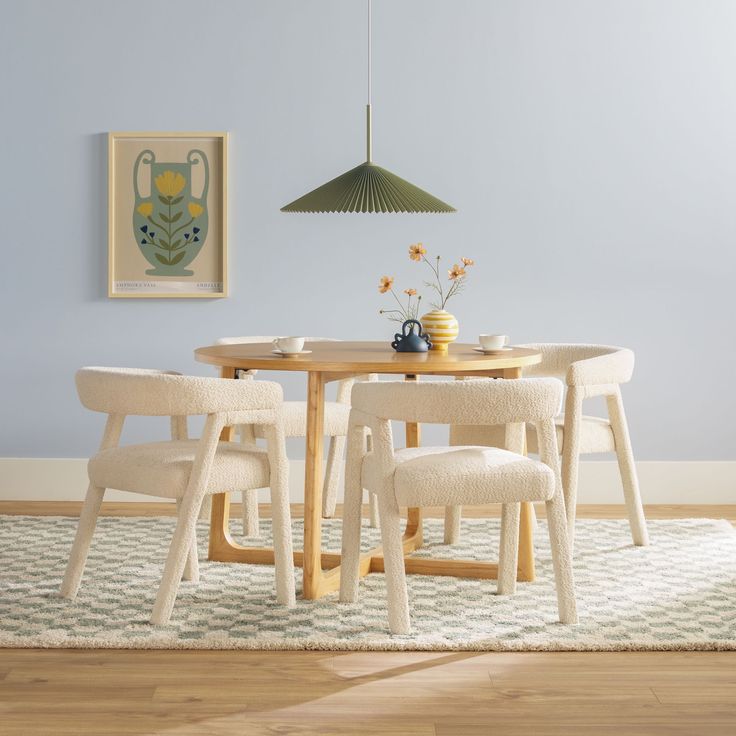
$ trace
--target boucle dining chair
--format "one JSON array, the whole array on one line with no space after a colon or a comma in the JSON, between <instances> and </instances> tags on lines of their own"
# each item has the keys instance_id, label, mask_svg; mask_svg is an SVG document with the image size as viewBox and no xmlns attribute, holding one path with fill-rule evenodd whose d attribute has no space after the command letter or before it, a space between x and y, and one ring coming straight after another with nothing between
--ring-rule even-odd
<instances>
[{"instance_id":1,"label":"boucle dining chair","mask_svg":"<svg viewBox=\"0 0 736 736\"><path fill-rule=\"evenodd\" d=\"M356 379L350 378L338 382L336 401L325 401L324 412L324 434L330 438L327 460L324 476L322 509L323 517L330 518L335 514L341 467L343 463L350 407L350 393ZM283 406L285 437L306 437L306 422L307 406L306 401L284 401ZM245 536L254 537L259 536L259 521L258 490L242 492L242 508L243 532ZM265 343L270 345L276 336L242 336L221 338L215 343L219 345ZM239 427L239 432L242 442L251 444L263 436L262 428L258 426L243 426ZM375 499L370 497L371 525L377 526ZM306 337L305 342L335 342L334 338ZM241 378L253 378L258 371L240 371Z\"/></svg>"},{"instance_id":2,"label":"boucle dining chair","mask_svg":"<svg viewBox=\"0 0 736 736\"><path fill-rule=\"evenodd\" d=\"M542 355L542 362L525 369L526 376L550 376L563 379L567 386L564 414L555 419L559 446L562 454L562 478L568 522L568 535L572 546L574 539L580 454L616 453L632 538L635 545L644 546L649 544L649 540L631 443L620 386L631 379L634 366L634 352L620 347L590 344L537 343L518 346L538 350ZM494 446L504 446L504 427L451 426L450 445L480 444ZM606 398L609 419L582 415L583 400L599 396ZM446 510L445 541L454 544L459 534L460 508L451 507ZM539 453L538 441L534 426L528 426L526 438L529 453Z\"/></svg>"},{"instance_id":3,"label":"boucle dining chair","mask_svg":"<svg viewBox=\"0 0 736 736\"><path fill-rule=\"evenodd\" d=\"M209 377L196 377L161 371L97 367L79 369L75 379L81 403L88 409L108 414L100 450L88 463L89 486L61 589L61 596L73 599L78 591L105 490L110 488L177 500L178 516L150 622L163 625L169 621L181 578L197 581L199 576L196 543L196 522L205 496L226 491L271 487L277 602L293 606L295 595L288 486L288 462L285 451L282 412L282 390L278 384L264 381L241 382ZM171 440L135 445L119 446L124 420L128 416L171 416ZM236 424L259 424L266 438L267 448L218 441L223 427ZM206 415L201 439L188 439L187 416Z\"/></svg>"},{"instance_id":4,"label":"boucle dining chair","mask_svg":"<svg viewBox=\"0 0 736 736\"><path fill-rule=\"evenodd\" d=\"M576 603L561 484L554 418L560 410L563 386L556 378L422 383L395 382L358 384L353 388L346 471L340 601L355 602L359 584L362 490L377 494L386 580L389 627L393 634L409 634L410 622L399 507L502 504L501 533L497 592L501 595L514 593L516 584L520 507L521 501L542 501L546 502L560 622L577 623ZM507 449L478 446L394 449L391 420L416 423L487 425L508 425ZM538 433L540 462L518 453L523 445L523 424L534 423ZM373 434L373 450L365 453L365 429Z\"/></svg>"}]
</instances>

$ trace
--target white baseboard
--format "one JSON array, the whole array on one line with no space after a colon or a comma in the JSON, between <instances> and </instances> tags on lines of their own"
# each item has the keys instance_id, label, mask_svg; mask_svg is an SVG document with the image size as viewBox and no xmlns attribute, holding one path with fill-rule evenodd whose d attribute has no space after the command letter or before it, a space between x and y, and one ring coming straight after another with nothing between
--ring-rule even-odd
<instances>
[{"instance_id":1,"label":"white baseboard","mask_svg":"<svg viewBox=\"0 0 736 736\"><path fill-rule=\"evenodd\" d=\"M663 504L736 504L736 461L645 461L637 463L642 495L644 503ZM86 460L67 458L0 458L0 500L53 501L67 501L82 500L87 488ZM581 465L579 503L598 504L622 503L622 491L615 461L583 461ZM304 460L293 460L291 464L290 489L291 501L297 503L303 501L303 484ZM141 496L111 489L106 495L106 500L123 501L142 500ZM261 491L262 501L268 501L268 492Z\"/></svg>"}]
</instances>

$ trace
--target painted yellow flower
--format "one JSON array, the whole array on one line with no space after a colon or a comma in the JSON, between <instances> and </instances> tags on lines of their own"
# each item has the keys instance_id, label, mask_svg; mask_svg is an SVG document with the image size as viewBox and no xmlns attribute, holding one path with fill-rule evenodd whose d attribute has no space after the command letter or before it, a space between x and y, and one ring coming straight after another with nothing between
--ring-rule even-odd
<instances>
[{"instance_id":1,"label":"painted yellow flower","mask_svg":"<svg viewBox=\"0 0 736 736\"><path fill-rule=\"evenodd\" d=\"M149 202L145 202L140 204L137 208L138 213L144 217L150 217L153 211L153 204Z\"/></svg>"},{"instance_id":2,"label":"painted yellow flower","mask_svg":"<svg viewBox=\"0 0 736 736\"><path fill-rule=\"evenodd\" d=\"M380 281L379 290L380 293L385 293L391 290L394 281L393 277L387 276L383 276Z\"/></svg>"},{"instance_id":3,"label":"painted yellow flower","mask_svg":"<svg viewBox=\"0 0 736 736\"><path fill-rule=\"evenodd\" d=\"M422 257L426 254L426 250L421 243L417 243L409 246L409 255L410 259L417 262L421 261Z\"/></svg>"},{"instance_id":4,"label":"painted yellow flower","mask_svg":"<svg viewBox=\"0 0 736 736\"><path fill-rule=\"evenodd\" d=\"M411 288L407 289L406 288L403 292L409 296L414 296L418 293L417 292L415 289Z\"/></svg>"},{"instance_id":5,"label":"painted yellow flower","mask_svg":"<svg viewBox=\"0 0 736 736\"><path fill-rule=\"evenodd\" d=\"M450 280L456 280L466 275L466 272L464 268L457 264L454 264L451 270L448 271L448 276Z\"/></svg>"},{"instance_id":6,"label":"painted yellow flower","mask_svg":"<svg viewBox=\"0 0 736 736\"><path fill-rule=\"evenodd\" d=\"M155 178L155 184L158 190L162 195L170 197L176 197L184 188L186 184L186 180L180 173L169 170L166 170Z\"/></svg>"},{"instance_id":7,"label":"painted yellow flower","mask_svg":"<svg viewBox=\"0 0 736 736\"><path fill-rule=\"evenodd\" d=\"M188 210L192 218L196 218L204 212L204 208L198 204L192 202L188 203Z\"/></svg>"},{"instance_id":8,"label":"painted yellow flower","mask_svg":"<svg viewBox=\"0 0 736 736\"><path fill-rule=\"evenodd\" d=\"M474 265L474 260L469 258L464 257L460 259L465 267Z\"/></svg>"}]
</instances>

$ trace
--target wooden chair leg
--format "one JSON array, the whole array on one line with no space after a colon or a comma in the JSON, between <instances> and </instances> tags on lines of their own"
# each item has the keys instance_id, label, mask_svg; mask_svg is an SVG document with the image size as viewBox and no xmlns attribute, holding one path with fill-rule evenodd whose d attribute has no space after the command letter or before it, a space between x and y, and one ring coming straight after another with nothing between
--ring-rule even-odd
<instances>
[{"instance_id":1,"label":"wooden chair leg","mask_svg":"<svg viewBox=\"0 0 736 736\"><path fill-rule=\"evenodd\" d=\"M348 453L345 476L345 490L343 507L341 568L340 573L340 601L347 603L355 602L358 594L361 534L361 517L363 490L360 476L362 463L363 434L360 429L352 429L348 439ZM369 497L374 498L374 494L369 492Z\"/></svg>"},{"instance_id":2,"label":"wooden chair leg","mask_svg":"<svg viewBox=\"0 0 736 736\"><path fill-rule=\"evenodd\" d=\"M459 538L462 506L447 506L445 509L444 532L444 544L451 545L457 543Z\"/></svg>"},{"instance_id":3,"label":"wooden chair leg","mask_svg":"<svg viewBox=\"0 0 736 736\"><path fill-rule=\"evenodd\" d=\"M574 624L578 623L572 564L572 558L571 549L568 538L564 502L557 491L554 497L546 502L547 518L557 593L559 617L561 622L567 624Z\"/></svg>"},{"instance_id":4,"label":"wooden chair leg","mask_svg":"<svg viewBox=\"0 0 736 736\"><path fill-rule=\"evenodd\" d=\"M72 599L76 597L80 585L104 494L105 489L90 484L85 498L70 555L59 594L65 598Z\"/></svg>"},{"instance_id":5,"label":"wooden chair leg","mask_svg":"<svg viewBox=\"0 0 736 736\"><path fill-rule=\"evenodd\" d=\"M323 505L322 514L324 518L330 518L334 516L336 505L339 485L340 471L344 458L346 440L346 436L332 436L330 440L324 480L323 493Z\"/></svg>"},{"instance_id":6,"label":"wooden chair leg","mask_svg":"<svg viewBox=\"0 0 736 736\"><path fill-rule=\"evenodd\" d=\"M247 537L256 537L260 536L259 515L258 490L249 490L241 492L243 533Z\"/></svg>"},{"instance_id":7,"label":"wooden chair leg","mask_svg":"<svg viewBox=\"0 0 736 736\"><path fill-rule=\"evenodd\" d=\"M186 581L199 582L199 576L198 553L197 545L196 528L195 528L192 535L192 539L183 574L182 579ZM177 507L177 516L181 507L181 500L177 499L176 503ZM200 509L199 519L201 519L202 514ZM202 505L204 507L204 501Z\"/></svg>"},{"instance_id":8,"label":"wooden chair leg","mask_svg":"<svg viewBox=\"0 0 736 736\"><path fill-rule=\"evenodd\" d=\"M615 442L616 452L633 542L639 546L645 546L649 544L649 537L641 499L638 480L632 448L621 394L619 390L615 394L607 397L608 410Z\"/></svg>"},{"instance_id":9,"label":"wooden chair leg","mask_svg":"<svg viewBox=\"0 0 736 736\"><path fill-rule=\"evenodd\" d=\"M411 630L403 548L401 537L401 521L400 510L395 499L392 494L384 494L379 498L380 512L380 524L382 544L383 548L389 627L392 634L401 635L408 635Z\"/></svg>"},{"instance_id":10,"label":"wooden chair leg","mask_svg":"<svg viewBox=\"0 0 736 736\"><path fill-rule=\"evenodd\" d=\"M499 551L499 560L497 590L498 595L513 595L516 589L519 537L520 503L505 503L502 507L501 527Z\"/></svg>"}]
</instances>

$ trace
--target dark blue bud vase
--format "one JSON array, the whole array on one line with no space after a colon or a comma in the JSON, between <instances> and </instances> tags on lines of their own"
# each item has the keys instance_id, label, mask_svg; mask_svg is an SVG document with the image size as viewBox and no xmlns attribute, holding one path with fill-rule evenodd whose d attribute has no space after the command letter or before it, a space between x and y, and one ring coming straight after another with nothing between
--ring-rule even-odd
<instances>
[{"instance_id":1,"label":"dark blue bud vase","mask_svg":"<svg viewBox=\"0 0 736 736\"><path fill-rule=\"evenodd\" d=\"M397 352L427 352L431 347L431 343L427 334L422 332L422 325L418 320L410 319L403 323L401 333L396 333L395 338L391 345Z\"/></svg>"}]
</instances>

